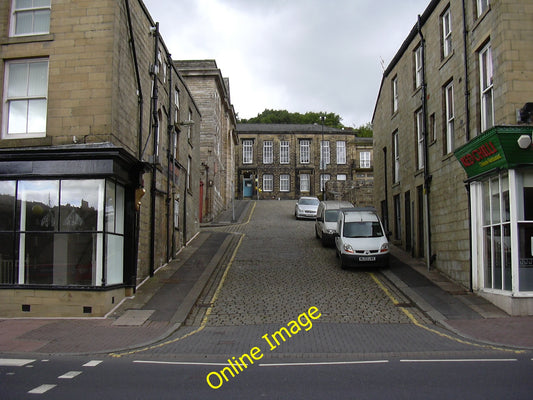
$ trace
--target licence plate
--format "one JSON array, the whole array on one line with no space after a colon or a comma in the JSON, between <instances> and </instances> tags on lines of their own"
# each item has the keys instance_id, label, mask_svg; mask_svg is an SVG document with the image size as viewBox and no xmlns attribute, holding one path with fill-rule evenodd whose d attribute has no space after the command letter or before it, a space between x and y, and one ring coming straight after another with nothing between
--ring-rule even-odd
<instances>
[{"instance_id":1,"label":"licence plate","mask_svg":"<svg viewBox=\"0 0 533 400\"><path fill-rule=\"evenodd\" d=\"M376 261L376 257L374 257L370 256L372 257L359 257L359 261Z\"/></svg>"}]
</instances>

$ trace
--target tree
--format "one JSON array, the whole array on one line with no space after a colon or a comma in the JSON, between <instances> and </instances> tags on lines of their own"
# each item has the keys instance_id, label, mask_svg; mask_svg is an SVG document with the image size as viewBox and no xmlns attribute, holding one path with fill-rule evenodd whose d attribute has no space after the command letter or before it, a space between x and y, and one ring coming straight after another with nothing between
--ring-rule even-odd
<instances>
[{"instance_id":1,"label":"tree","mask_svg":"<svg viewBox=\"0 0 533 400\"><path fill-rule=\"evenodd\" d=\"M341 122L342 118L338 115L333 113L319 112L307 112L303 114L297 112L293 113L289 112L286 110L273 110L265 109L263 112L252 118L248 119L242 119L238 122L245 123L255 123L278 124L322 124L321 116L325 116L324 125L329 127L340 128L338 129L344 128Z\"/></svg>"},{"instance_id":2,"label":"tree","mask_svg":"<svg viewBox=\"0 0 533 400\"><path fill-rule=\"evenodd\" d=\"M371 122L366 124L361 126L355 129L356 136L361 137L373 137L373 131Z\"/></svg>"}]
</instances>

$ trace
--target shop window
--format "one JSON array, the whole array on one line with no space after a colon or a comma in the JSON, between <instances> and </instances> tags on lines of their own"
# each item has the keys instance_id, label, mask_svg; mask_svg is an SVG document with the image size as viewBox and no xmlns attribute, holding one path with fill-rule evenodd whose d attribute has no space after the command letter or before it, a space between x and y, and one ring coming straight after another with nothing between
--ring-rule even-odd
<instances>
[{"instance_id":1,"label":"shop window","mask_svg":"<svg viewBox=\"0 0 533 400\"><path fill-rule=\"evenodd\" d=\"M533 172L529 171L528 173L524 173L522 183L518 188L519 196L518 229L519 274L519 291L533 291L533 207L530 206L533 204Z\"/></svg>"},{"instance_id":2,"label":"shop window","mask_svg":"<svg viewBox=\"0 0 533 400\"><path fill-rule=\"evenodd\" d=\"M125 196L124 187L110 180L94 179L92 180L66 180L4 181L0 183L0 283L5 284L64 286L100 286L123 283L124 214Z\"/></svg>"},{"instance_id":3,"label":"shop window","mask_svg":"<svg viewBox=\"0 0 533 400\"><path fill-rule=\"evenodd\" d=\"M483 226L484 266L484 276L485 288L508 290L512 290L511 257L512 252L511 243L510 204L509 199L509 180L507 174L502 175L490 178L483 183L483 213L484 217Z\"/></svg>"}]
</instances>

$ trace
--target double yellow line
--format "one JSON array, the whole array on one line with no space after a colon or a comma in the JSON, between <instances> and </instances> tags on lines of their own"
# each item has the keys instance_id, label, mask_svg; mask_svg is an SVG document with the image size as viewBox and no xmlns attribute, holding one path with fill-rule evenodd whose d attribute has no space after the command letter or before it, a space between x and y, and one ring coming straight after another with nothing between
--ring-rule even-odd
<instances>
[{"instance_id":1,"label":"double yellow line","mask_svg":"<svg viewBox=\"0 0 533 400\"><path fill-rule=\"evenodd\" d=\"M416 319L411 312L410 312L404 307L398 307L408 318L414 325L432 333L436 334L440 336L459 343L487 349L510 352L517 354L525 353L521 350L510 349L487 344L482 344L476 343L461 339L439 331L423 324ZM388 289L373 273L368 273L374 281L382 290L389 298L395 306L398 306L400 303Z\"/></svg>"}]
</instances>

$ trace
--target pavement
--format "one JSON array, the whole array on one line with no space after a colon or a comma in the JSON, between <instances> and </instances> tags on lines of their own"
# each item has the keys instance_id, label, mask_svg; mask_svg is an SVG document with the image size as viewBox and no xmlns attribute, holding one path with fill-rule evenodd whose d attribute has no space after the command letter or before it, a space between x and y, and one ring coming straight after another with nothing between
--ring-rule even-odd
<instances>
[{"instance_id":1,"label":"pavement","mask_svg":"<svg viewBox=\"0 0 533 400\"><path fill-rule=\"evenodd\" d=\"M251 200L237 200L230 208L219 215L215 221L202 225L200 233L184 247L174 260L159 269L153 278L147 280L138 287L134 296L123 301L104 318L63 319L47 318L0 319L0 354L90 354L118 352L154 344L169 337L184 324L195 304L205 290L209 290L219 266L227 264L239 240L239 236L223 230L209 228L229 226L242 223L249 217ZM464 338L490 344L514 348L533 350L533 316L511 317L486 300L451 281L435 270L428 271L424 263L393 245L391 267L381 272L410 300L404 307L417 307L434 323Z\"/></svg>"}]
</instances>

